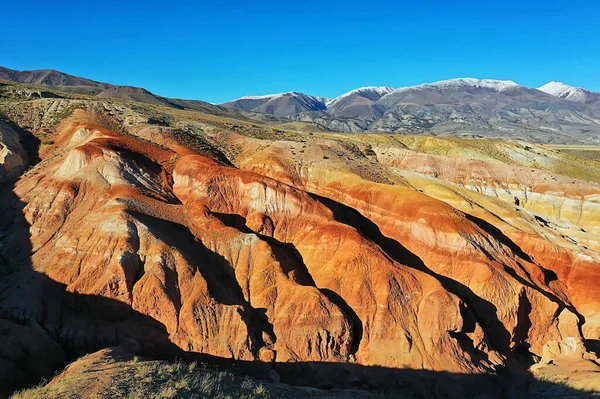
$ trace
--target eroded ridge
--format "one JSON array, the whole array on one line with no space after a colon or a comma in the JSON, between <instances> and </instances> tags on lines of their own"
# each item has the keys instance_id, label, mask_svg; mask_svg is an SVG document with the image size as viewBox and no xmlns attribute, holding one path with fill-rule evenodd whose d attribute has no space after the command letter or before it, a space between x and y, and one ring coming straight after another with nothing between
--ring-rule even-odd
<instances>
[{"instance_id":1,"label":"eroded ridge","mask_svg":"<svg viewBox=\"0 0 600 399\"><path fill-rule=\"evenodd\" d=\"M2 271L0 314L9 334L21 336L15 345L25 346L37 341L54 361L49 370L71 357L110 346L123 345L146 354L193 353L240 361L259 361L279 372L285 381L317 384L332 378L340 384L375 384L375 376L349 369L341 377L322 363L473 374L526 371L531 364L549 364L564 355L598 366L589 346L600 339L600 303L594 286L599 276L598 183L557 173L552 167L536 168L521 159L515 163L499 155L498 149L441 155L417 146L411 139L379 142L366 136L354 141L343 135L302 136L290 131L282 137L268 136L269 128L196 113L170 111L171 121L157 125L142 111L108 103L88 109L75 109L49 133L53 143L40 146L40 163L2 191L3 220L0 241ZM18 132L8 125L6 159L28 159ZM577 165L554 151L531 147L532 157ZM523 151L522 144L506 142L504 150ZM13 356L7 361L16 370L22 359ZM21 167L11 160L3 170Z\"/></svg>"}]
</instances>

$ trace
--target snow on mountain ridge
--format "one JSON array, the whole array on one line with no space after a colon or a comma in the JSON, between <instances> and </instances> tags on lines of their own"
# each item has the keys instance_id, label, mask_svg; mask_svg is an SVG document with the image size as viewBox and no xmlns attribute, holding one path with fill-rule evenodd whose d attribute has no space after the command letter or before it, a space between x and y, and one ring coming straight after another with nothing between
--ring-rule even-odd
<instances>
[{"instance_id":1,"label":"snow on mountain ridge","mask_svg":"<svg viewBox=\"0 0 600 399\"><path fill-rule=\"evenodd\" d=\"M366 87L361 87L350 91L338 97L338 98L347 95L354 93L367 92L369 91L374 92L380 95L384 95L394 90L392 87L388 86L364 86Z\"/></svg>"},{"instance_id":2,"label":"snow on mountain ridge","mask_svg":"<svg viewBox=\"0 0 600 399\"><path fill-rule=\"evenodd\" d=\"M373 101L376 101L382 97L394 91L393 87L385 86L365 86L352 90L341 95L333 99L326 103L326 105L328 108L337 104L352 96L352 95L356 95L368 98Z\"/></svg>"},{"instance_id":3,"label":"snow on mountain ridge","mask_svg":"<svg viewBox=\"0 0 600 399\"><path fill-rule=\"evenodd\" d=\"M542 91L553 96L572 101L583 103L592 102L600 100L600 94L583 88L571 86L562 82L552 81L538 88L538 90Z\"/></svg>"},{"instance_id":4,"label":"snow on mountain ridge","mask_svg":"<svg viewBox=\"0 0 600 399\"><path fill-rule=\"evenodd\" d=\"M562 82L554 81L552 81L538 88L538 90L545 92L552 95L557 95L562 92L566 90L576 88L574 87L566 84Z\"/></svg>"},{"instance_id":5,"label":"snow on mountain ridge","mask_svg":"<svg viewBox=\"0 0 600 399\"><path fill-rule=\"evenodd\" d=\"M403 87L395 89L389 86L366 86L351 90L335 98L330 99L325 97L319 96L305 95L311 97L323 102L328 105L333 103L339 99L346 97L352 94L358 94L371 91L382 97L394 91L401 90L425 87L434 87L447 88L471 86L474 87L494 89L500 91L508 90L509 89L519 87L514 81L506 80L482 79L470 78L454 78L435 82ZM244 96L235 100L250 99L261 99L281 97L287 95L297 96L303 94L298 92L285 92L279 93L254 96Z\"/></svg>"},{"instance_id":6,"label":"snow on mountain ridge","mask_svg":"<svg viewBox=\"0 0 600 399\"><path fill-rule=\"evenodd\" d=\"M326 103L333 100L323 96L314 96L298 92L293 91L291 92L286 92L270 94L253 96L244 96L231 101L246 100L252 100L273 99L280 98L285 96L302 97L307 97L315 100L319 102Z\"/></svg>"},{"instance_id":7,"label":"snow on mountain ridge","mask_svg":"<svg viewBox=\"0 0 600 399\"><path fill-rule=\"evenodd\" d=\"M495 90L500 92L520 87L521 86L513 81L507 80L480 79L472 78L457 78L453 79L444 80L431 83L427 83L411 86L402 87L394 90L394 92L416 89L436 88L441 89L448 89L464 87L482 88Z\"/></svg>"},{"instance_id":8,"label":"snow on mountain ridge","mask_svg":"<svg viewBox=\"0 0 600 399\"><path fill-rule=\"evenodd\" d=\"M447 88L445 87L461 87L470 86L480 88L493 89L499 91L503 91L508 90L519 87L519 85L513 81L509 80L480 79L470 78L455 78L457 79L452 79L435 82L429 85Z\"/></svg>"},{"instance_id":9,"label":"snow on mountain ridge","mask_svg":"<svg viewBox=\"0 0 600 399\"><path fill-rule=\"evenodd\" d=\"M389 86L367 86L354 89L334 98L307 95L297 92L289 92L256 96L245 96L236 100L249 100L272 99L290 95L296 97L304 95L322 103L328 108L353 95L364 96L376 101L373 97L381 99L394 93L410 90L433 89L440 89L444 90L459 88L478 88L492 90L499 92L503 92L523 87L511 80L480 79L474 78L453 78L434 82L396 88L395 89ZM600 100L600 94L586 89L570 86L564 83L554 81L538 88L538 90L545 92L556 97L578 102L587 102Z\"/></svg>"},{"instance_id":10,"label":"snow on mountain ridge","mask_svg":"<svg viewBox=\"0 0 600 399\"><path fill-rule=\"evenodd\" d=\"M283 93L279 93L262 95L254 96L244 96L232 101L241 100L255 100L271 98L276 98L281 97L285 95L291 95L298 94L295 92L285 92Z\"/></svg>"}]
</instances>

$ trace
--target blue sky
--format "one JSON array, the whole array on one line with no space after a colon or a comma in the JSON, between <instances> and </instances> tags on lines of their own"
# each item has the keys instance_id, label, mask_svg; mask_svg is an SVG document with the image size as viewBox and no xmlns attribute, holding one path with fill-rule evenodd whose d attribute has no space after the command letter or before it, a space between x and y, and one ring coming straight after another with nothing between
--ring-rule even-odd
<instances>
[{"instance_id":1,"label":"blue sky","mask_svg":"<svg viewBox=\"0 0 600 399\"><path fill-rule=\"evenodd\" d=\"M524 85L537 87L553 79L600 91L600 1L581 0L463 1L311 1L169 1L57 1L2 0L2 39L0 43L0 65L16 69L54 68L69 73L111 83L141 86L164 96L220 102L244 95L256 95L295 90L311 94L333 97L357 87L368 85L388 85L396 87L456 77L510 79Z\"/></svg>"}]
</instances>

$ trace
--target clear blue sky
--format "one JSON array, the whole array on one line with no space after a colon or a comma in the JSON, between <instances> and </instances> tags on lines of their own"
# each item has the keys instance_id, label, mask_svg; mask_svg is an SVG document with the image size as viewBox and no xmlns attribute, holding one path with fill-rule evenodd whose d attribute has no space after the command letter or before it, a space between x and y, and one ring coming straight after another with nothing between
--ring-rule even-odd
<instances>
[{"instance_id":1,"label":"clear blue sky","mask_svg":"<svg viewBox=\"0 0 600 399\"><path fill-rule=\"evenodd\" d=\"M600 91L600 0L440 1L417 0L408 2L380 0L312 1L217 0L213 1L57 1L3 0L2 37L0 41L0 64L15 69L51 68L105 82L141 86L165 96L220 102L244 95L256 95L293 90L332 97L354 88L367 85L388 85L396 87L456 77L510 79L527 86L537 86L554 79Z\"/></svg>"}]
</instances>

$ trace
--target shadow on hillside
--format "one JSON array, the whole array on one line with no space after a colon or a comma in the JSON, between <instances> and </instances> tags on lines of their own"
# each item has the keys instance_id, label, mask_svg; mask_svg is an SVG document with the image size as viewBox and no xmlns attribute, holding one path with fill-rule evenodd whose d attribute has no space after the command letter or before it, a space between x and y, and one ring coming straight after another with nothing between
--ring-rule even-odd
<instances>
[{"instance_id":1,"label":"shadow on hillside","mask_svg":"<svg viewBox=\"0 0 600 399\"><path fill-rule=\"evenodd\" d=\"M310 286L316 288L343 312L348 320L352 325L352 342L350 350L350 355L355 355L358 351L363 334L363 323L354 310L342 297L332 290L318 287L308 269L301 254L297 249L294 244L279 241L273 237L250 229L247 225L246 219L242 215L212 212L213 216L215 216L224 224L237 230L247 234L253 234L270 245L272 253L281 266L286 276L295 271L294 278L296 283L306 286Z\"/></svg>"},{"instance_id":2,"label":"shadow on hillside","mask_svg":"<svg viewBox=\"0 0 600 399\"><path fill-rule=\"evenodd\" d=\"M535 266L541 271L544 278L543 284L548 285L553 282L558 280L557 274L553 271L545 268L539 264L532 258L522 250L520 246L513 241L499 229L486 221L469 214L465 214L466 218L474 223L488 234L511 250L520 259ZM577 316L579 332L583 336L581 328L585 322L584 316L580 314L575 307L570 304L564 302L549 290L545 290L522 277L514 270L505 264L504 269L510 276L521 284L542 295L552 302L554 302L558 307L556 314L560 314L565 308ZM521 297L525 301L524 306L530 311L531 305L525 296ZM519 261L522 271L532 280L531 276ZM526 338L526 330L520 330L516 331L524 338Z\"/></svg>"},{"instance_id":3,"label":"shadow on hillside","mask_svg":"<svg viewBox=\"0 0 600 399\"><path fill-rule=\"evenodd\" d=\"M194 265L207 284L210 295L219 303L229 305L236 305L240 307L239 314L247 327L250 340L250 349L253 353L257 353L259 349L265 345L264 336L268 336L273 343L276 339L272 326L266 315L266 309L253 307L244 297L242 288L235 277L235 271L224 257L208 249L201 241L197 239L187 227L156 217L139 212L130 210L130 214L150 228L159 239L169 246L178 250L190 265ZM177 283L174 275L171 292L178 296L178 290L174 287ZM178 309L182 305L179 299Z\"/></svg>"},{"instance_id":4,"label":"shadow on hillside","mask_svg":"<svg viewBox=\"0 0 600 399\"><path fill-rule=\"evenodd\" d=\"M376 244L394 261L420 271L433 277L440 282L445 289L461 298L467 304L467 308L460 309L465 323L462 333L455 333L455 337L462 346L464 350L472 356L472 361L477 362L483 360L484 353L474 349L472 341L465 335L474 331L478 321L489 335L492 348L497 349L506 354L512 353L510 349L511 340L510 334L497 317L497 309L494 304L478 296L467 286L454 279L437 273L430 269L420 258L397 241L383 235L378 226L355 209L328 198L310 193L311 197L320 202L331 210L336 221L345 224L354 228L367 239Z\"/></svg>"},{"instance_id":5,"label":"shadow on hillside","mask_svg":"<svg viewBox=\"0 0 600 399\"><path fill-rule=\"evenodd\" d=\"M6 183L0 187L0 305L0 396L10 394L13 390L38 383L41 378L49 378L69 362L82 355L108 347L121 346L132 352L151 357L170 360L177 358L205 363L256 377L265 377L272 368L281 376L282 382L326 388L338 387L371 389L390 397L401 397L410 392L413 397L442 398L486 397L492 398L517 397L537 397L527 392L528 380L515 381L496 375L467 375L442 372L364 366L348 363L303 362L295 363L271 363L240 361L182 350L171 343L164 325L151 317L135 311L125 303L99 296L81 294L66 291L66 286L33 269L29 225L22 213L24 205L14 193L12 184ZM543 391L559 393L554 397L589 397L586 393L549 383L542 383ZM208 256L204 248L194 248L194 240L189 236L190 243L184 251L191 260L196 256ZM165 240L169 243L170 228L176 228L159 219L148 219L146 223L161 223ZM209 275L216 271L203 271Z\"/></svg>"},{"instance_id":6,"label":"shadow on hillside","mask_svg":"<svg viewBox=\"0 0 600 399\"><path fill-rule=\"evenodd\" d=\"M454 293L466 302L468 309L464 309L462 315L465 321L465 330L462 335L454 334L465 351L472 355L477 354L473 349L469 339L464 334L472 331L475 319L481 324L488 334L493 348L500 350L503 354L508 355L508 364L514 360L523 366L528 367L535 363L534 355L529 351L529 345L526 341L531 324L528 316L532 306L525 295L520 298L518 323L512 337L497 317L497 309L495 305L477 295L467 286L449 277L435 272L428 267L420 258L397 241L384 235L376 224L353 208L329 198L310 193L311 197L320 202L331 210L336 221L351 226L366 238L377 244L388 256L397 262L423 272L435 278L450 292ZM553 271L544 268L538 264L513 241L500 230L484 220L465 213L466 218L475 224L496 240L510 249L520 260L534 264L542 271L546 285L558 278ZM541 294L558 305L557 315L564 307L579 317L580 332L584 319L573 306L566 304L555 295L542 289L526 280L508 265L504 265L504 271L521 284ZM471 360L477 361L479 357L475 357ZM587 346L595 344L590 341Z\"/></svg>"}]
</instances>

